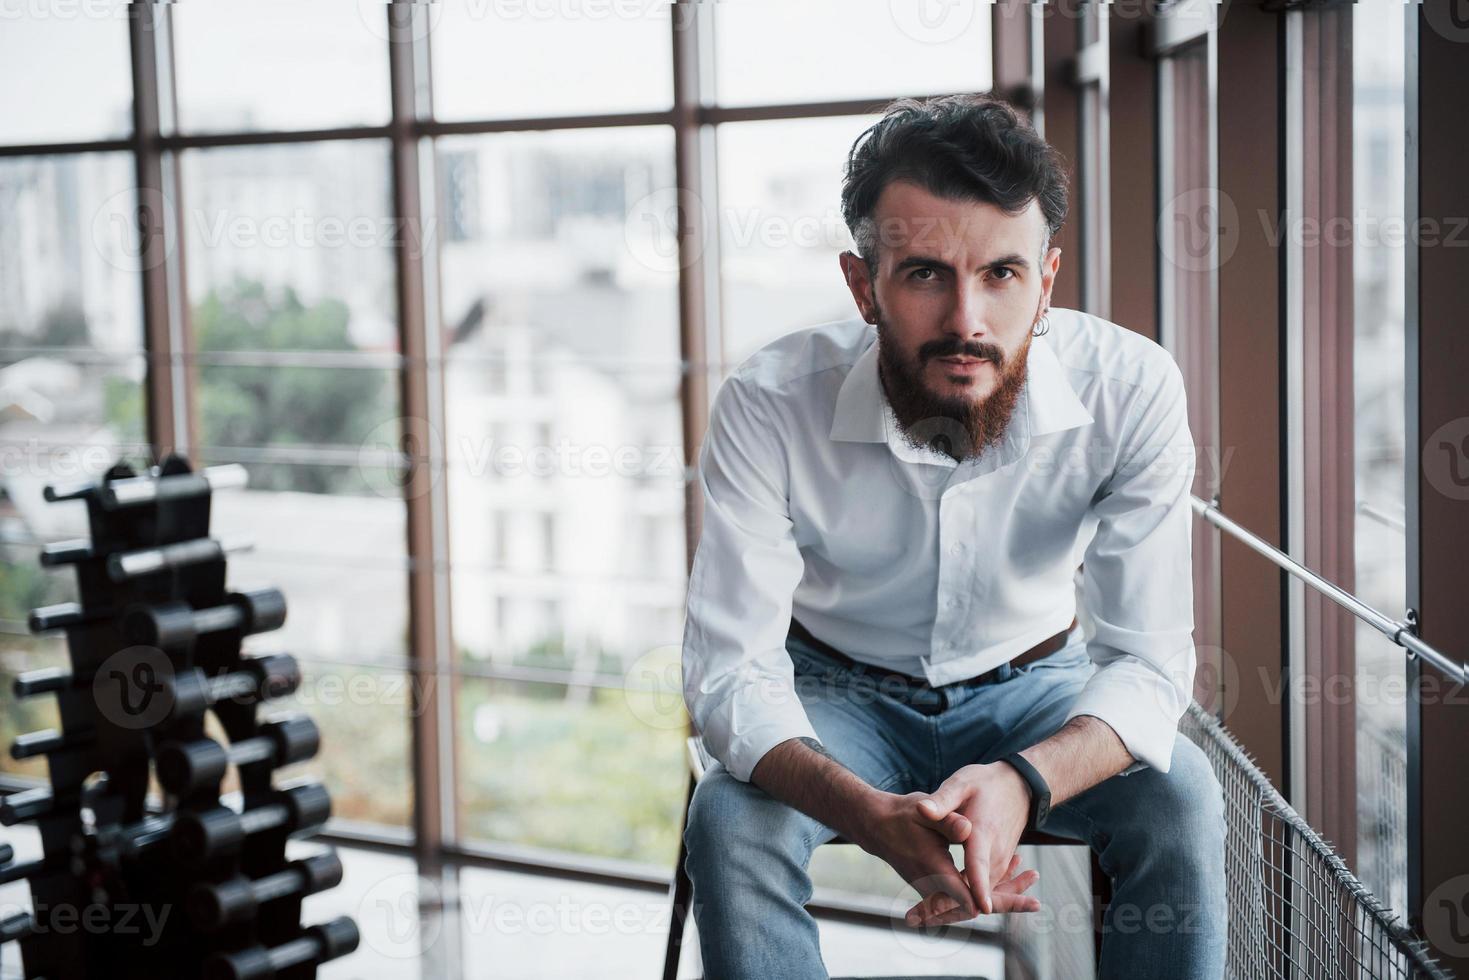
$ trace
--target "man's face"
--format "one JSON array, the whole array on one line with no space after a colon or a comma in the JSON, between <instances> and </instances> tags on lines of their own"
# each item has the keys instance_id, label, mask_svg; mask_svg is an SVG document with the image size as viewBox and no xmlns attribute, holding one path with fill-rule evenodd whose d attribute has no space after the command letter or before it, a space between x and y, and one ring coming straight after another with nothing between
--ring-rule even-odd
<instances>
[{"instance_id":1,"label":"man's face","mask_svg":"<svg viewBox=\"0 0 1469 980\"><path fill-rule=\"evenodd\" d=\"M1024 383L1033 326L1048 307L1061 250L1047 247L1044 219L1035 201L1013 216L994 204L938 198L914 183L896 180L885 188L874 211L877 234L877 270L871 275L864 261L850 252L841 254L842 269L860 311L878 330L880 374L885 392L906 437L916 445L930 445L935 434L949 437L935 447L958 459L976 456L1003 434Z\"/></svg>"}]
</instances>

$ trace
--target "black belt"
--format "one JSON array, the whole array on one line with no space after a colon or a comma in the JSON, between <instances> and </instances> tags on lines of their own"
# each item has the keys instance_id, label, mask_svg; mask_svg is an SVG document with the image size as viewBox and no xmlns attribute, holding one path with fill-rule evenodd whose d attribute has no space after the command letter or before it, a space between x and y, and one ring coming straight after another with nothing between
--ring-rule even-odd
<instances>
[{"instance_id":1,"label":"black belt","mask_svg":"<svg viewBox=\"0 0 1469 980\"><path fill-rule=\"evenodd\" d=\"M932 687L928 680L855 660L811 634L806 627L793 617L791 621L788 636L793 636L818 651L847 666L875 676L891 677L922 688ZM998 677L1002 666L1017 667L1024 666L1062 649L1077 621L1074 617L1070 626L1017 655L1005 664L996 666L964 682L986 684L994 682Z\"/></svg>"}]
</instances>

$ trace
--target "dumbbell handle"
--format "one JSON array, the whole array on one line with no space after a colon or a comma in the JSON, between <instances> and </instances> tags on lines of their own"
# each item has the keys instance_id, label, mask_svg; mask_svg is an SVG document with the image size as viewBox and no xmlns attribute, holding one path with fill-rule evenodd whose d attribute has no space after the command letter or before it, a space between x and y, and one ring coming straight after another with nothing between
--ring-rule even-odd
<instances>
[{"instance_id":1,"label":"dumbbell handle","mask_svg":"<svg viewBox=\"0 0 1469 980\"><path fill-rule=\"evenodd\" d=\"M119 583L168 569L179 569L221 559L228 555L251 550L252 546L248 541L238 540L227 541L205 537L149 548L110 554L107 559L107 572L111 581Z\"/></svg>"},{"instance_id":2,"label":"dumbbell handle","mask_svg":"<svg viewBox=\"0 0 1469 980\"><path fill-rule=\"evenodd\" d=\"M28 627L31 633L41 633L57 629L75 626L111 618L116 615L114 610L99 608L85 610L76 602L65 602L30 610L28 617Z\"/></svg>"},{"instance_id":3,"label":"dumbbell handle","mask_svg":"<svg viewBox=\"0 0 1469 980\"><path fill-rule=\"evenodd\" d=\"M224 464L195 471L164 476L146 476L109 481L99 487L97 493L99 502L105 511L157 501L185 499L209 494L216 490L243 487L248 483L248 473L240 464Z\"/></svg>"},{"instance_id":4,"label":"dumbbell handle","mask_svg":"<svg viewBox=\"0 0 1469 980\"><path fill-rule=\"evenodd\" d=\"M72 672L59 668L43 668L16 676L12 685L14 697L23 698L64 689L70 685L73 677Z\"/></svg>"},{"instance_id":5,"label":"dumbbell handle","mask_svg":"<svg viewBox=\"0 0 1469 980\"><path fill-rule=\"evenodd\" d=\"M242 660L240 670L208 678L200 668L192 668L164 681L171 706L170 719L196 716L210 706L223 701L242 699L250 703L286 696L298 689L301 679L299 666L293 657L284 653Z\"/></svg>"},{"instance_id":6,"label":"dumbbell handle","mask_svg":"<svg viewBox=\"0 0 1469 980\"><path fill-rule=\"evenodd\" d=\"M61 750L91 743L95 737L95 732L89 727L62 731L47 729L23 734L16 737L11 747L11 757L18 761Z\"/></svg>"},{"instance_id":7,"label":"dumbbell handle","mask_svg":"<svg viewBox=\"0 0 1469 980\"><path fill-rule=\"evenodd\" d=\"M283 827L293 835L311 831L325 823L330 815L330 795L318 782L292 787L279 792L275 800L237 813L223 806L201 811L183 811L178 816L173 837L175 854L186 863L203 864L221 854L233 853L248 836Z\"/></svg>"},{"instance_id":8,"label":"dumbbell handle","mask_svg":"<svg viewBox=\"0 0 1469 980\"><path fill-rule=\"evenodd\" d=\"M55 805L55 799L51 788L42 786L10 794L0 801L0 825L8 826L50 813ZM104 773L82 791L84 799L106 793L108 788L108 777Z\"/></svg>"},{"instance_id":9,"label":"dumbbell handle","mask_svg":"<svg viewBox=\"0 0 1469 980\"><path fill-rule=\"evenodd\" d=\"M188 473L173 474L166 476L149 475L99 482L88 480L68 484L48 485L43 488L43 497L49 503L96 495L106 509L157 499L175 499L225 489L244 487L248 482L248 472L239 464L223 464Z\"/></svg>"},{"instance_id":10,"label":"dumbbell handle","mask_svg":"<svg viewBox=\"0 0 1469 980\"><path fill-rule=\"evenodd\" d=\"M196 926L207 932L214 932L228 925L253 919L259 905L292 895L303 897L334 887L342 880L342 865L335 851L328 851L291 864L281 871L252 880L239 875L222 882L206 882L196 885L191 892L189 909Z\"/></svg>"},{"instance_id":11,"label":"dumbbell handle","mask_svg":"<svg viewBox=\"0 0 1469 980\"><path fill-rule=\"evenodd\" d=\"M8 826L43 815L51 810L55 801L51 790L45 786L30 789L10 794L0 801L0 824Z\"/></svg>"},{"instance_id":12,"label":"dumbbell handle","mask_svg":"<svg viewBox=\"0 0 1469 980\"><path fill-rule=\"evenodd\" d=\"M133 643L170 648L187 643L200 634L237 629L246 634L263 633L279 628L285 621L286 611L284 598L278 589L267 588L230 594L223 604L195 610L188 602L176 600L153 604L140 603L129 607L123 617L123 632Z\"/></svg>"},{"instance_id":13,"label":"dumbbell handle","mask_svg":"<svg viewBox=\"0 0 1469 980\"><path fill-rule=\"evenodd\" d=\"M165 788L178 795L187 795L222 778L229 765L243 766L260 762L270 762L277 767L314 757L320 745L319 730L308 716L299 715L260 726L262 734L230 744L227 748L210 738L201 738L193 741L163 743L156 752L156 769L159 780Z\"/></svg>"},{"instance_id":14,"label":"dumbbell handle","mask_svg":"<svg viewBox=\"0 0 1469 980\"><path fill-rule=\"evenodd\" d=\"M32 931L33 923L31 916L25 912L20 912L0 920L0 943L8 942L26 937Z\"/></svg>"},{"instance_id":15,"label":"dumbbell handle","mask_svg":"<svg viewBox=\"0 0 1469 980\"><path fill-rule=\"evenodd\" d=\"M43 857L13 864L8 864L0 868L0 885L11 883L56 866L55 859Z\"/></svg>"},{"instance_id":16,"label":"dumbbell handle","mask_svg":"<svg viewBox=\"0 0 1469 980\"><path fill-rule=\"evenodd\" d=\"M357 948L360 938L356 923L349 917L344 916L310 928L301 937L270 948L255 946L232 952L218 953L206 961L204 976L209 980L269 980L285 969L307 963L322 963L344 956Z\"/></svg>"}]
</instances>

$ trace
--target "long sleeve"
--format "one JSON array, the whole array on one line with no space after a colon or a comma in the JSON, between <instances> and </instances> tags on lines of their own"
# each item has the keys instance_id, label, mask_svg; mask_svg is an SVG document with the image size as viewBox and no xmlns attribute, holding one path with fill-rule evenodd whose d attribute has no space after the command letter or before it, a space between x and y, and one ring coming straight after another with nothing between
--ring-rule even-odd
<instances>
[{"instance_id":1,"label":"long sleeve","mask_svg":"<svg viewBox=\"0 0 1469 980\"><path fill-rule=\"evenodd\" d=\"M1196 658L1192 635L1194 623L1191 559L1191 489L1196 466L1194 445L1188 426L1183 375L1170 358L1164 378L1154 392L1139 391L1135 423L1126 428L1119 466L1093 507L1099 526L1083 557L1083 600L1096 625L1088 652L1098 667L1071 707L1067 718L1091 714L1110 724L1136 761L1126 772L1149 766L1167 772L1179 721L1191 700Z\"/></svg>"},{"instance_id":2,"label":"long sleeve","mask_svg":"<svg viewBox=\"0 0 1469 980\"><path fill-rule=\"evenodd\" d=\"M762 408L760 389L735 374L722 385L711 408L710 424L698 456L698 478L704 505L702 529L690 575L682 649L683 691L688 710L709 751L739 780L748 782L758 760L775 745L797 736L817 737L794 688L793 669L785 646L795 589L803 575L803 560L795 540L788 504L789 473L779 434Z\"/></svg>"}]
</instances>

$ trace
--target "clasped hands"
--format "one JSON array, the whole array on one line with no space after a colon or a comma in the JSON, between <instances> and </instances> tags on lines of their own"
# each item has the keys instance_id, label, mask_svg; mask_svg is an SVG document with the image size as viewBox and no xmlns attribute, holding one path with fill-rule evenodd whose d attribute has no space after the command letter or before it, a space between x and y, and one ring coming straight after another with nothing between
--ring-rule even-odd
<instances>
[{"instance_id":1,"label":"clasped hands","mask_svg":"<svg viewBox=\"0 0 1469 980\"><path fill-rule=\"evenodd\" d=\"M910 926L940 925L970 919L980 914L1039 911L1040 903L1035 897L1023 894L1040 879L1036 870L1019 871L1018 843L1028 819L1029 791L1019 774L1007 763L966 765L955 772L933 793L876 793L860 818L855 843L889 863L923 897L904 917ZM962 872L955 864L949 850L950 844L963 844L964 860Z\"/></svg>"}]
</instances>

